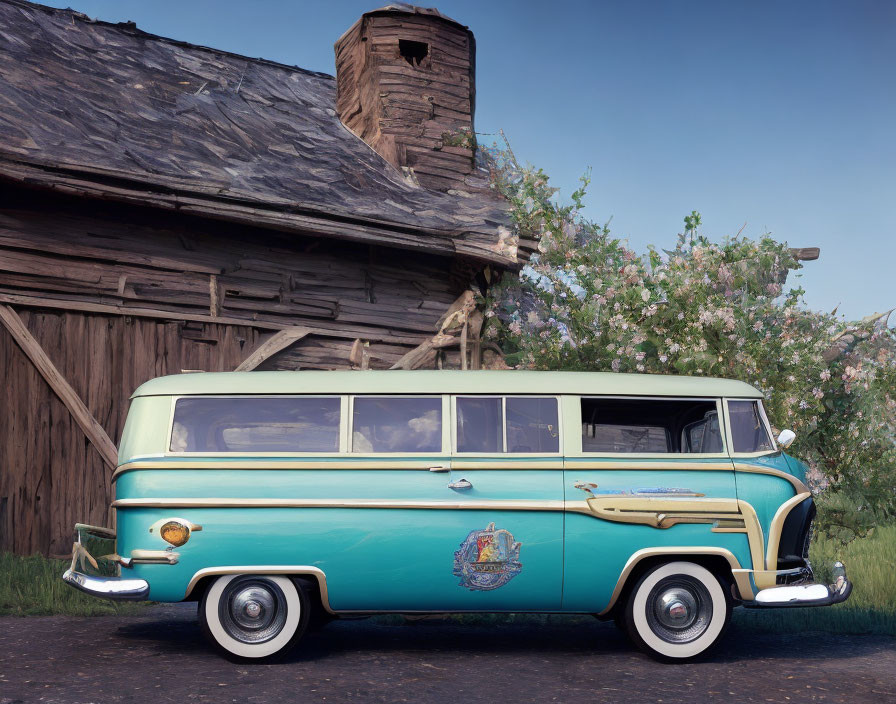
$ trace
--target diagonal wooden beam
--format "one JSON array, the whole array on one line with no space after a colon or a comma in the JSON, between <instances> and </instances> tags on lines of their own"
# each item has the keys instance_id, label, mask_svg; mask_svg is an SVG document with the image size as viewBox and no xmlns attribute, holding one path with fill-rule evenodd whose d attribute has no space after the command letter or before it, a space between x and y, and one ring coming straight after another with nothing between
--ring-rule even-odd
<instances>
[{"instance_id":1,"label":"diagonal wooden beam","mask_svg":"<svg viewBox=\"0 0 896 704\"><path fill-rule=\"evenodd\" d=\"M250 371L272 356L311 333L310 329L303 327L292 327L278 332L253 351L247 358L236 367L235 371Z\"/></svg>"},{"instance_id":2,"label":"diagonal wooden beam","mask_svg":"<svg viewBox=\"0 0 896 704\"><path fill-rule=\"evenodd\" d=\"M31 334L17 313L10 306L0 305L0 320L52 389L66 407L105 462L113 469L117 466L118 453L115 445L78 395L58 370L37 341Z\"/></svg>"},{"instance_id":3,"label":"diagonal wooden beam","mask_svg":"<svg viewBox=\"0 0 896 704\"><path fill-rule=\"evenodd\" d=\"M472 290L467 290L456 299L438 321L439 329L435 336L425 341L401 357L390 369L417 369L429 364L434 360L438 349L460 344L461 350L462 368L467 369L466 352L467 330L470 319L476 309L476 302ZM454 334L460 331L460 339Z\"/></svg>"}]
</instances>

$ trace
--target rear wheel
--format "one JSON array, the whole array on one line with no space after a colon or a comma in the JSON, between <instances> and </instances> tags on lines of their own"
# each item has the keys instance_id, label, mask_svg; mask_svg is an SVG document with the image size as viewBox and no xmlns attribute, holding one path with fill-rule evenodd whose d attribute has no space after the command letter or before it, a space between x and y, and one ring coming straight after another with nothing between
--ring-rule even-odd
<instances>
[{"instance_id":1,"label":"rear wheel","mask_svg":"<svg viewBox=\"0 0 896 704\"><path fill-rule=\"evenodd\" d=\"M304 633L308 626L310 611L309 600L303 589L287 577L275 575L224 575L216 579L205 592L199 607L199 619L203 632L227 657L257 661L274 658L286 653Z\"/></svg>"},{"instance_id":2,"label":"rear wheel","mask_svg":"<svg viewBox=\"0 0 896 704\"><path fill-rule=\"evenodd\" d=\"M659 565L642 576L630 593L624 614L628 633L633 642L652 657L665 662L685 662L704 656L718 643L731 618L732 602L727 589L715 575L706 568L694 563L681 561Z\"/></svg>"}]
</instances>

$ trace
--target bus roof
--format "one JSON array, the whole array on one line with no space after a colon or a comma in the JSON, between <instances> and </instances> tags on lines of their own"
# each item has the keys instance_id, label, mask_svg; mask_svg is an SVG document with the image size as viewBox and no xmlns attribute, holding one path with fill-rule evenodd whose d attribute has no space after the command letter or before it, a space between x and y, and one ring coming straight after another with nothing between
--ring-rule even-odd
<instances>
[{"instance_id":1,"label":"bus roof","mask_svg":"<svg viewBox=\"0 0 896 704\"><path fill-rule=\"evenodd\" d=\"M135 391L132 398L143 396L309 394L505 394L591 395L761 398L762 394L749 384L736 380L704 377L596 372L558 372L552 371L488 370L464 371L450 370L379 371L265 371L179 374L160 377L146 382Z\"/></svg>"}]
</instances>

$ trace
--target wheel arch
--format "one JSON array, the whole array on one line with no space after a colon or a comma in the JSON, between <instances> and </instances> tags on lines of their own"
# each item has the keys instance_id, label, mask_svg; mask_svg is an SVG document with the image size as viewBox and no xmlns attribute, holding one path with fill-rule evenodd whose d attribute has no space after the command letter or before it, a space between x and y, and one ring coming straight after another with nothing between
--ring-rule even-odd
<instances>
[{"instance_id":1,"label":"wheel arch","mask_svg":"<svg viewBox=\"0 0 896 704\"><path fill-rule=\"evenodd\" d=\"M306 582L309 587L309 596L317 599L322 609L331 615L335 613L329 603L326 576L323 571L316 567L310 566L293 566L263 565L261 566L224 566L201 569L194 574L187 586L184 597L184 601L193 601L200 600L204 592L217 576L233 574L260 574L285 576Z\"/></svg>"},{"instance_id":2,"label":"wheel arch","mask_svg":"<svg viewBox=\"0 0 896 704\"><path fill-rule=\"evenodd\" d=\"M728 584L733 585L733 595L734 599L752 598L752 592L748 582L741 577L743 572L737 559L731 552L723 548L709 547L664 547L660 548L645 548L632 554L620 574L607 606L599 613L598 617L611 617L617 607L625 603L625 598L633 586L644 573L656 565L678 560L693 562L707 568L714 574L724 579Z\"/></svg>"}]
</instances>

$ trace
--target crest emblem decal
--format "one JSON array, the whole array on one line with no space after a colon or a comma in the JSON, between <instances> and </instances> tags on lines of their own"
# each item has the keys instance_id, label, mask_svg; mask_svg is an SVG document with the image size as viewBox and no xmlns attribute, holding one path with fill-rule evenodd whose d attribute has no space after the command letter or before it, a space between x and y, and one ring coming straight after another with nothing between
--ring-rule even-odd
<instances>
[{"instance_id":1,"label":"crest emblem decal","mask_svg":"<svg viewBox=\"0 0 896 704\"><path fill-rule=\"evenodd\" d=\"M519 560L521 543L515 542L512 534L504 529L496 529L493 521L484 529L471 531L454 554L454 563L453 574L460 578L459 585L474 591L485 591L499 588L508 582L521 571L522 565Z\"/></svg>"}]
</instances>

